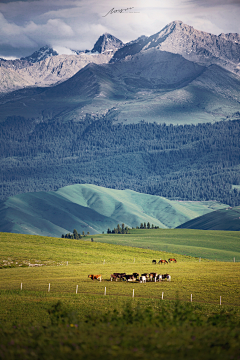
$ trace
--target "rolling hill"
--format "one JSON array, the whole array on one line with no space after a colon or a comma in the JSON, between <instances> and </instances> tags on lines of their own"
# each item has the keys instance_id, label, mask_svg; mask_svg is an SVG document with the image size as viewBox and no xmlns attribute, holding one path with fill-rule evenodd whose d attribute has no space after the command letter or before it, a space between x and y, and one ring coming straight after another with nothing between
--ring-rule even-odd
<instances>
[{"instance_id":1,"label":"rolling hill","mask_svg":"<svg viewBox=\"0 0 240 360\"><path fill-rule=\"evenodd\" d=\"M230 208L220 209L191 220L185 223L180 226L181 228L190 229L214 230L223 230L240 231L240 207L233 207L235 208L228 207Z\"/></svg>"},{"instance_id":2,"label":"rolling hill","mask_svg":"<svg viewBox=\"0 0 240 360\"><path fill-rule=\"evenodd\" d=\"M130 227L135 227L144 222L149 222L161 228L173 228L189 220L217 209L227 206L214 201L202 202L194 202L172 201L162 197L138 193L130 190L119 190L109 189L92 185L73 185L64 187L54 192L47 192L27 193L14 196L9 198L5 201L0 203L0 212L1 216L0 225L0 231L17 233L34 234L60 237L63 233L72 232L75 227L79 233L83 232L93 234L106 232L108 228L113 229L118 223Z\"/></svg>"}]
</instances>

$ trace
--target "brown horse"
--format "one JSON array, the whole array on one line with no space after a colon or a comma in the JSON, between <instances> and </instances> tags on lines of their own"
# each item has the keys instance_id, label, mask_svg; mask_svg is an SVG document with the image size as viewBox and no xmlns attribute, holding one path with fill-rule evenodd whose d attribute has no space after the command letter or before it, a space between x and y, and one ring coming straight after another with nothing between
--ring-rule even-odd
<instances>
[{"instance_id":1,"label":"brown horse","mask_svg":"<svg viewBox=\"0 0 240 360\"><path fill-rule=\"evenodd\" d=\"M92 280L97 279L95 280L100 280L101 281L102 280L102 276L100 275L96 275L92 274L87 276L89 277L87 278L91 278Z\"/></svg>"},{"instance_id":2,"label":"brown horse","mask_svg":"<svg viewBox=\"0 0 240 360\"><path fill-rule=\"evenodd\" d=\"M177 260L175 258L172 258L168 259L169 264L171 262L175 262L176 264Z\"/></svg>"},{"instance_id":3,"label":"brown horse","mask_svg":"<svg viewBox=\"0 0 240 360\"><path fill-rule=\"evenodd\" d=\"M159 260L158 264L168 264L168 261L166 260Z\"/></svg>"}]
</instances>

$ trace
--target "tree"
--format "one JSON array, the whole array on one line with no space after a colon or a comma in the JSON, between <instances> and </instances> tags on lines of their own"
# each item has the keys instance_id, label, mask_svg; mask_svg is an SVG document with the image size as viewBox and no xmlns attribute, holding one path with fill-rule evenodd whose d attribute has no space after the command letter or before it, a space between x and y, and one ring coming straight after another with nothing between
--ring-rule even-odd
<instances>
[{"instance_id":1,"label":"tree","mask_svg":"<svg viewBox=\"0 0 240 360\"><path fill-rule=\"evenodd\" d=\"M85 232L83 231L82 230L82 235L85 236Z\"/></svg>"},{"instance_id":2,"label":"tree","mask_svg":"<svg viewBox=\"0 0 240 360\"><path fill-rule=\"evenodd\" d=\"M150 223L148 221L147 225L147 229L150 229Z\"/></svg>"},{"instance_id":3,"label":"tree","mask_svg":"<svg viewBox=\"0 0 240 360\"><path fill-rule=\"evenodd\" d=\"M75 239L79 239L78 233L76 229L74 229L73 232L73 238Z\"/></svg>"}]
</instances>

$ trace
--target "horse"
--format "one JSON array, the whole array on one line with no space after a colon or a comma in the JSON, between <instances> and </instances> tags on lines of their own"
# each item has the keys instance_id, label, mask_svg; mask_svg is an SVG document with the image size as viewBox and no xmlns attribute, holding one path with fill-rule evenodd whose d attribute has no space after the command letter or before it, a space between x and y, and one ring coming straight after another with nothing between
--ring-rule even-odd
<instances>
[{"instance_id":1,"label":"horse","mask_svg":"<svg viewBox=\"0 0 240 360\"><path fill-rule=\"evenodd\" d=\"M166 260L159 260L158 264L168 264L168 261Z\"/></svg>"},{"instance_id":2,"label":"horse","mask_svg":"<svg viewBox=\"0 0 240 360\"><path fill-rule=\"evenodd\" d=\"M169 264L171 262L175 262L176 264L177 260L175 258L172 258L168 259Z\"/></svg>"},{"instance_id":3,"label":"horse","mask_svg":"<svg viewBox=\"0 0 240 360\"><path fill-rule=\"evenodd\" d=\"M141 275L141 276L145 276L147 281L148 279L149 281L149 274L148 273L144 273L142 274Z\"/></svg>"},{"instance_id":4,"label":"horse","mask_svg":"<svg viewBox=\"0 0 240 360\"><path fill-rule=\"evenodd\" d=\"M162 277L163 281L165 278L167 281L171 281L171 276L169 274L166 274L162 275Z\"/></svg>"},{"instance_id":5,"label":"horse","mask_svg":"<svg viewBox=\"0 0 240 360\"><path fill-rule=\"evenodd\" d=\"M127 274L125 273L113 273L114 277L115 275L117 279L118 277L120 280L124 278L123 277Z\"/></svg>"},{"instance_id":6,"label":"horse","mask_svg":"<svg viewBox=\"0 0 240 360\"><path fill-rule=\"evenodd\" d=\"M156 260L152 260L152 264L156 264Z\"/></svg>"},{"instance_id":7,"label":"horse","mask_svg":"<svg viewBox=\"0 0 240 360\"><path fill-rule=\"evenodd\" d=\"M133 273L133 276L137 279L139 277L139 273Z\"/></svg>"},{"instance_id":8,"label":"horse","mask_svg":"<svg viewBox=\"0 0 240 360\"><path fill-rule=\"evenodd\" d=\"M154 278L155 279L157 277L157 273L151 273L149 274L149 278L152 282Z\"/></svg>"},{"instance_id":9,"label":"horse","mask_svg":"<svg viewBox=\"0 0 240 360\"><path fill-rule=\"evenodd\" d=\"M101 281L102 280L102 276L100 275L90 274L92 275L88 275L88 278L92 278L90 279L94 280L97 279L95 280L100 280Z\"/></svg>"},{"instance_id":10,"label":"horse","mask_svg":"<svg viewBox=\"0 0 240 360\"><path fill-rule=\"evenodd\" d=\"M140 282L141 283L146 283L146 276L140 276L140 280L139 278Z\"/></svg>"},{"instance_id":11,"label":"horse","mask_svg":"<svg viewBox=\"0 0 240 360\"><path fill-rule=\"evenodd\" d=\"M135 275L124 275L124 277L126 280L127 281L134 281L137 279L133 276Z\"/></svg>"}]
</instances>

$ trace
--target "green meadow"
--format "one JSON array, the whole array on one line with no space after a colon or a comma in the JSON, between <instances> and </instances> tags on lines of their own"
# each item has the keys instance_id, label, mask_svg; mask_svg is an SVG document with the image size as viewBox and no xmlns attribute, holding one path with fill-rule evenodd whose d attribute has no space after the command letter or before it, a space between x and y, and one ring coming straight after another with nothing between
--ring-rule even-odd
<instances>
[{"instance_id":1,"label":"green meadow","mask_svg":"<svg viewBox=\"0 0 240 360\"><path fill-rule=\"evenodd\" d=\"M190 235L186 238L186 234L192 230L160 230L137 230L129 235L94 235L94 243L90 241L91 236L76 240L6 233L0 233L0 297L1 301L0 314L0 359L50 359L54 358L63 359L126 359L132 356L138 359L160 358L201 359L238 359L240 347L240 291L239 286L240 262L217 261L196 256L183 255L162 249L156 249L154 243L158 234L170 233L169 239L173 239L172 232L186 239L192 239ZM172 281L150 282L143 284L138 282L110 281L110 276L112 272L140 273L153 271L162 274L169 273ZM229 252L237 241L234 232L228 233L223 232L222 236L229 245ZM152 259L167 259L174 256L178 262L165 265L152 264ZM88 274L102 274L103 281L91 281ZM197 241L199 232L195 230L193 238ZM124 245L106 243L116 241ZM127 236L130 241L125 247ZM140 247L136 247L138 238ZM209 238L213 237L209 231Z\"/></svg>"}]
</instances>

